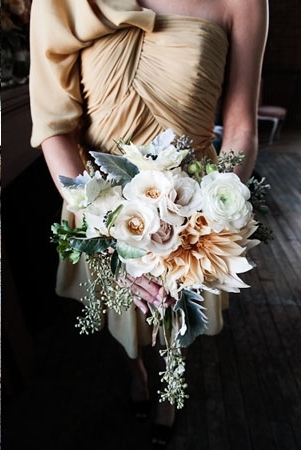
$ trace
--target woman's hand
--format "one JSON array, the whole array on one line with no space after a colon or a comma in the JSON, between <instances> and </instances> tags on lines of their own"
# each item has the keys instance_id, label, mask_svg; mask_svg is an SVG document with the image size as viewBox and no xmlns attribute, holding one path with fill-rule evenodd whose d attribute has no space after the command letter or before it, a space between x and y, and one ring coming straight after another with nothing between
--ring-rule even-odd
<instances>
[{"instance_id":1,"label":"woman's hand","mask_svg":"<svg viewBox=\"0 0 302 450\"><path fill-rule=\"evenodd\" d=\"M159 280L157 280L143 276L135 278L128 275L122 279L123 282L131 286L131 290L133 294L133 300L135 305L145 314L149 311L147 303L150 303L157 307L157 306L161 306L166 308L175 303L176 299L168 295L163 286L161 285Z\"/></svg>"}]
</instances>

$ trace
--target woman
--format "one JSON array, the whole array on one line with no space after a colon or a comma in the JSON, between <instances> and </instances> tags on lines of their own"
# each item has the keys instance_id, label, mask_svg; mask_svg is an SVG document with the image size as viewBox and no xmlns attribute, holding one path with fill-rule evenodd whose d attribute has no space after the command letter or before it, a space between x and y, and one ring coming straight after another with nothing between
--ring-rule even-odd
<instances>
[{"instance_id":1,"label":"woman","mask_svg":"<svg viewBox=\"0 0 302 450\"><path fill-rule=\"evenodd\" d=\"M215 161L215 151L212 145L214 120L217 103L221 96L224 128L222 151L243 151L245 155L244 164L235 169L242 181L246 183L253 170L257 152L257 123L256 112L259 82L267 31L267 0L157 0L49 0L45 2L34 0L32 6L31 29L31 59L30 90L33 125L31 146L41 147L54 182L60 192L59 175L74 177L83 172L89 148L112 153L116 151L115 140L131 137L135 144L146 144L167 128L172 128L177 135L183 134L192 137L198 158L207 155ZM135 284L134 306L120 317L108 312L108 328L125 349L133 368L132 399L138 411L149 397L147 373L140 355L140 347L150 343L150 327L146 324L144 315L148 310L146 302L156 302L160 286L141 277ZM58 268L57 293L62 296L79 299L84 295L78 285L89 275L85 263L73 266L62 260ZM154 444L161 447L166 444L166 434L158 436L159 431L171 430L174 420L174 406L159 402L154 420L159 426L155 429ZM209 325L208 334L217 334L222 328L223 297L206 294L206 303ZM68 219L71 225L80 220L67 212L64 203L62 217Z\"/></svg>"}]
</instances>

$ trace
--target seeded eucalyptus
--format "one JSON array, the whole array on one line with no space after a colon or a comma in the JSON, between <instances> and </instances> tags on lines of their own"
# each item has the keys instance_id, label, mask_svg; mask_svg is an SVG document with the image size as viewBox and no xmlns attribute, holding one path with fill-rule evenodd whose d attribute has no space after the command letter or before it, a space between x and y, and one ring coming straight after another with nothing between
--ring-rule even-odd
<instances>
[{"instance_id":1,"label":"seeded eucalyptus","mask_svg":"<svg viewBox=\"0 0 302 450\"><path fill-rule=\"evenodd\" d=\"M113 276L111 260L112 256L109 252L104 252L100 254L86 257L91 276L89 280L80 285L87 287L87 295L80 299L85 306L82 311L84 315L76 318L78 322L75 326L80 329L80 334L86 334L93 333L101 329L102 323L102 316L107 313L108 308L114 310L117 314L121 315L123 311L129 308L133 301L131 290L131 286L118 284L115 277Z\"/></svg>"}]
</instances>

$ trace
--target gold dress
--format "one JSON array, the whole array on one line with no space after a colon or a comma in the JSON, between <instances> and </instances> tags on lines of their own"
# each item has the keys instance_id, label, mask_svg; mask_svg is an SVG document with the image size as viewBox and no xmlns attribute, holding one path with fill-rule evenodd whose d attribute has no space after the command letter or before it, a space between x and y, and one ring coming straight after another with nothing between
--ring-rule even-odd
<instances>
[{"instance_id":1,"label":"gold dress","mask_svg":"<svg viewBox=\"0 0 302 450\"><path fill-rule=\"evenodd\" d=\"M82 128L82 142L86 147L106 152L116 152L116 140L132 137L134 144L146 144L167 128L172 128L177 135L185 134L193 139L193 146L203 155L216 159L216 154L212 145L213 137L213 125L217 102L221 93L228 48L227 35L220 26L205 19L173 15L156 15L153 11L142 8L135 0L98 0L94 2L83 0L47 0L47 2L33 2L31 29L31 61L30 88L31 108L33 121L32 146L39 147L42 141L48 137ZM109 310L107 316L107 324L111 333L124 347L129 356L135 359L139 346L151 343L151 330L140 310L132 307L120 316ZM79 284L89 276L84 258L76 266L66 261L59 261L56 290L59 296L78 299L86 294L85 288L80 288ZM227 304L227 294L216 295L204 292L206 312L209 321L207 334L213 335L219 332L223 325L222 310ZM63 204L62 216L74 225L74 217Z\"/></svg>"}]
</instances>

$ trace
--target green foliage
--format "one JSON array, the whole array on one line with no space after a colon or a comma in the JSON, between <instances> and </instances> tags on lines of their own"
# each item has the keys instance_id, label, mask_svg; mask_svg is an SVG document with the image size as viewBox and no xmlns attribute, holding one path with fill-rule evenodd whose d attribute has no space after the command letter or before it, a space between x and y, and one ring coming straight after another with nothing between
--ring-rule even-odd
<instances>
[{"instance_id":1,"label":"green foliage","mask_svg":"<svg viewBox=\"0 0 302 450\"><path fill-rule=\"evenodd\" d=\"M174 312L180 309L184 312L185 318L185 322L187 326L186 332L182 336L179 332L176 339L182 347L186 347L190 345L196 338L196 337L205 333L207 326L207 320L206 316L202 313L202 307L199 303L203 300L201 296L195 292L184 289L182 290L180 299L176 303L174 307Z\"/></svg>"},{"instance_id":2,"label":"green foliage","mask_svg":"<svg viewBox=\"0 0 302 450\"><path fill-rule=\"evenodd\" d=\"M91 151L90 154L94 157L96 164L100 167L101 171L107 175L107 180L116 182L123 187L132 180L135 175L139 172L138 168L132 163L128 160L122 156L114 155L103 153Z\"/></svg>"},{"instance_id":3,"label":"green foliage","mask_svg":"<svg viewBox=\"0 0 302 450\"><path fill-rule=\"evenodd\" d=\"M260 222L259 221L257 230L255 231L251 237L251 239L256 239L266 244L270 243L268 242L274 239L273 232L270 228L263 224L263 223Z\"/></svg>"},{"instance_id":4,"label":"green foliage","mask_svg":"<svg viewBox=\"0 0 302 450\"><path fill-rule=\"evenodd\" d=\"M80 334L85 334L87 335L91 333L93 334L101 329L102 322L101 317L102 319L101 310L101 302L98 300L89 298L89 300L82 310L83 315L77 317L77 322L75 325L76 328L80 328Z\"/></svg>"},{"instance_id":5,"label":"green foliage","mask_svg":"<svg viewBox=\"0 0 302 450\"><path fill-rule=\"evenodd\" d=\"M250 201L253 205L253 209L256 217L257 213L262 214L268 214L270 210L266 202L266 198L267 192L270 188L270 184L264 184L266 178L263 178L259 181L256 177L252 177L248 180L247 185L251 194ZM273 231L267 226L258 220L258 227L251 237L253 239L257 239L266 244L270 241L274 239L273 235Z\"/></svg>"},{"instance_id":6,"label":"green foliage","mask_svg":"<svg viewBox=\"0 0 302 450\"><path fill-rule=\"evenodd\" d=\"M87 226L85 221L81 227L73 229L69 226L68 221L63 220L61 224L55 223L51 226L52 235L50 241L58 244L56 248L57 252L63 260L68 259L74 264L78 262L81 256L81 251L74 249L70 244L70 239L78 238L82 238L82 239L86 237L86 232Z\"/></svg>"},{"instance_id":7,"label":"green foliage","mask_svg":"<svg viewBox=\"0 0 302 450\"><path fill-rule=\"evenodd\" d=\"M169 401L171 405L176 404L177 409L183 408L184 404L184 400L189 397L185 392L187 385L184 378L185 368L185 362L183 357L181 353L181 349L174 344L170 347L168 347L164 350L160 350L160 355L165 358L166 364L166 370L158 374L161 376L161 381L165 386L163 390L159 390L157 394L160 394L160 402Z\"/></svg>"},{"instance_id":8,"label":"green foliage","mask_svg":"<svg viewBox=\"0 0 302 450\"><path fill-rule=\"evenodd\" d=\"M114 223L118 215L123 207L123 205L119 205L115 210L109 213L107 218L106 225L108 229L109 230Z\"/></svg>"},{"instance_id":9,"label":"green foliage","mask_svg":"<svg viewBox=\"0 0 302 450\"><path fill-rule=\"evenodd\" d=\"M116 278L122 269L122 263L116 250L112 253L110 263L112 275L113 274Z\"/></svg>"},{"instance_id":10,"label":"green foliage","mask_svg":"<svg viewBox=\"0 0 302 450\"><path fill-rule=\"evenodd\" d=\"M106 313L108 309L114 310L118 314L122 314L122 310L127 310L133 302L131 286L119 283L117 281L121 268L116 275L112 273L111 260L111 253L107 252L103 252L96 255L87 257L87 262L90 272L90 279L81 285L87 288L87 295L80 299L84 305L82 312L83 316L77 317L77 323L75 326L80 329L80 334L86 334L93 333L101 328L102 322L102 316Z\"/></svg>"},{"instance_id":11,"label":"green foliage","mask_svg":"<svg viewBox=\"0 0 302 450\"><path fill-rule=\"evenodd\" d=\"M96 254L105 251L109 247L114 245L114 240L110 238L102 237L97 238L70 238L69 243L70 247L76 251L90 255Z\"/></svg>"},{"instance_id":12,"label":"green foliage","mask_svg":"<svg viewBox=\"0 0 302 450\"><path fill-rule=\"evenodd\" d=\"M53 234L51 238L51 242L58 243L56 249L62 259L69 259L74 265L78 262L82 253L90 255L105 251L109 247L114 245L114 240L103 237L90 239L86 238L86 233L87 225L84 221L82 226L74 229L71 228L66 220L63 220L61 224L56 223L52 225L51 230Z\"/></svg>"},{"instance_id":13,"label":"green foliage","mask_svg":"<svg viewBox=\"0 0 302 450\"><path fill-rule=\"evenodd\" d=\"M233 172L234 168L238 166L242 165L244 158L244 153L240 151L237 155L231 148L229 152L220 152L222 153L218 156L218 160L217 167L219 172L230 173L228 172Z\"/></svg>"},{"instance_id":14,"label":"green foliage","mask_svg":"<svg viewBox=\"0 0 302 450\"><path fill-rule=\"evenodd\" d=\"M242 165L244 158L243 152L240 152L236 155L232 149L228 152L222 152L218 157L218 161L216 165L206 156L198 161L195 159L191 159L187 166L188 173L190 173L199 183L203 177L211 172L211 171L216 170L227 173L232 172L236 166Z\"/></svg>"},{"instance_id":15,"label":"green foliage","mask_svg":"<svg viewBox=\"0 0 302 450\"><path fill-rule=\"evenodd\" d=\"M248 180L247 185L251 193L251 197L250 200L253 206L253 209L260 212L260 213L265 214L269 212L269 208L266 204L266 196L267 192L270 188L270 184L264 184L265 178L262 178L260 181L254 177L252 177Z\"/></svg>"},{"instance_id":16,"label":"green foliage","mask_svg":"<svg viewBox=\"0 0 302 450\"><path fill-rule=\"evenodd\" d=\"M124 258L126 259L137 258L144 256L147 252L143 249L133 247L124 242L120 241L118 241L116 245L116 249L119 255Z\"/></svg>"}]
</instances>

